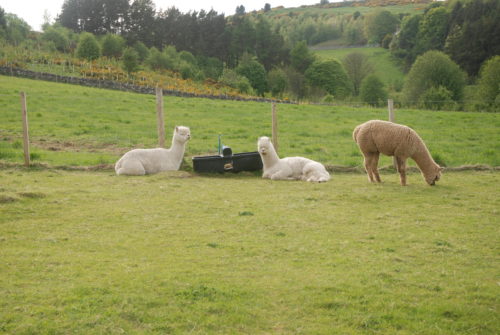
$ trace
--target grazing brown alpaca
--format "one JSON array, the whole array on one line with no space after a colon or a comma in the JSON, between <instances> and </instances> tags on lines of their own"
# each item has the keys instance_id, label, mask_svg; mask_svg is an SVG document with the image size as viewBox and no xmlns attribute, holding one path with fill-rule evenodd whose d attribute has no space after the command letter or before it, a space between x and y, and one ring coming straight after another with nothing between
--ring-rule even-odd
<instances>
[{"instance_id":1,"label":"grazing brown alpaca","mask_svg":"<svg viewBox=\"0 0 500 335\"><path fill-rule=\"evenodd\" d=\"M418 134L409 127L390 122L377 120L371 120L359 125L354 129L353 138L358 145L364 157L364 164L368 177L371 182L381 182L377 167L380 153L390 156L395 156L397 164L397 169L400 175L401 185L406 186L406 160L411 157L418 166L426 182L432 186L440 179L442 169L432 158L425 144Z\"/></svg>"}]
</instances>

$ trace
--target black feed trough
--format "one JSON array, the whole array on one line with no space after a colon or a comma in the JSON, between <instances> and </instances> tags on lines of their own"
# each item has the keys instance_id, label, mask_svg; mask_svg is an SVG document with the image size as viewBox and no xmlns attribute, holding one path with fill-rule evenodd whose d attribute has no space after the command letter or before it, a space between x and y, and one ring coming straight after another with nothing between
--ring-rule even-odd
<instances>
[{"instance_id":1,"label":"black feed trough","mask_svg":"<svg viewBox=\"0 0 500 335\"><path fill-rule=\"evenodd\" d=\"M192 158L194 171L202 173L219 173L230 172L253 171L261 170L263 166L261 158L258 152L249 152L233 154L231 148L224 146L222 149L222 153L218 155L208 156L197 156Z\"/></svg>"}]
</instances>

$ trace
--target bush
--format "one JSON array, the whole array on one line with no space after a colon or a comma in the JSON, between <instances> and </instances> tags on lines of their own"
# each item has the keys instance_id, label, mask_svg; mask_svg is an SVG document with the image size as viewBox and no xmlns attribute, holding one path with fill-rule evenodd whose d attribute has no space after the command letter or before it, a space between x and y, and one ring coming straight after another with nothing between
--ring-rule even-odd
<instances>
[{"instance_id":1,"label":"bush","mask_svg":"<svg viewBox=\"0 0 500 335\"><path fill-rule=\"evenodd\" d=\"M480 77L478 83L478 97L481 101L481 105L488 111L500 111L500 56L495 56L484 63L480 71Z\"/></svg>"},{"instance_id":2,"label":"bush","mask_svg":"<svg viewBox=\"0 0 500 335\"><path fill-rule=\"evenodd\" d=\"M286 90L287 86L287 78L285 72L281 69L272 69L268 74L268 85L271 92L273 96L279 96Z\"/></svg>"},{"instance_id":3,"label":"bush","mask_svg":"<svg viewBox=\"0 0 500 335\"><path fill-rule=\"evenodd\" d=\"M385 89L383 83L375 74L368 75L362 82L360 89L360 96L362 101L372 106L382 106L386 103L387 99L387 92Z\"/></svg>"},{"instance_id":4,"label":"bush","mask_svg":"<svg viewBox=\"0 0 500 335\"><path fill-rule=\"evenodd\" d=\"M122 60L124 70L129 74L137 71L139 67L139 55L134 49L128 48L124 51L123 55Z\"/></svg>"},{"instance_id":5,"label":"bush","mask_svg":"<svg viewBox=\"0 0 500 335\"><path fill-rule=\"evenodd\" d=\"M458 103L462 101L465 87L465 74L456 63L451 60L449 56L439 51L429 51L418 57L411 69L404 83L403 92L405 98L405 102L410 105L417 105L422 99L422 95L427 92L430 88L438 88L441 86L451 93L451 99Z\"/></svg>"},{"instance_id":6,"label":"bush","mask_svg":"<svg viewBox=\"0 0 500 335\"><path fill-rule=\"evenodd\" d=\"M103 56L108 57L118 58L122 55L124 47L125 47L125 40L120 36L112 34L107 34L103 39L101 48L102 52L101 52Z\"/></svg>"},{"instance_id":7,"label":"bush","mask_svg":"<svg viewBox=\"0 0 500 335\"><path fill-rule=\"evenodd\" d=\"M305 76L309 84L314 87L320 88L332 95L336 97L345 97L351 93L351 84L345 71L341 63L334 59L323 61L316 61L306 70Z\"/></svg>"},{"instance_id":8,"label":"bush","mask_svg":"<svg viewBox=\"0 0 500 335\"><path fill-rule=\"evenodd\" d=\"M456 104L452 98L452 92L442 86L436 87L432 87L425 91L421 98L420 106L426 109L435 110L453 110L457 108Z\"/></svg>"},{"instance_id":9,"label":"bush","mask_svg":"<svg viewBox=\"0 0 500 335\"><path fill-rule=\"evenodd\" d=\"M139 41L138 40L135 44L134 42L133 48L137 53L139 58L138 58L140 62L142 62L146 60L148 58L149 54L149 50L145 45L145 44Z\"/></svg>"},{"instance_id":10,"label":"bush","mask_svg":"<svg viewBox=\"0 0 500 335\"><path fill-rule=\"evenodd\" d=\"M247 55L246 58L244 55L242 60L236 69L236 72L240 75L246 77L249 81L251 85L255 90L257 94L262 96L267 89L267 75L264 66L256 60Z\"/></svg>"},{"instance_id":11,"label":"bush","mask_svg":"<svg viewBox=\"0 0 500 335\"><path fill-rule=\"evenodd\" d=\"M229 69L224 69L222 76L219 78L219 82L227 86L237 89L240 93L247 94L253 94L253 90L248 78L240 75L233 70Z\"/></svg>"},{"instance_id":12,"label":"bush","mask_svg":"<svg viewBox=\"0 0 500 335\"><path fill-rule=\"evenodd\" d=\"M82 33L79 41L76 53L77 57L91 61L96 59L100 57L100 49L96 39L93 34L89 33Z\"/></svg>"}]
</instances>

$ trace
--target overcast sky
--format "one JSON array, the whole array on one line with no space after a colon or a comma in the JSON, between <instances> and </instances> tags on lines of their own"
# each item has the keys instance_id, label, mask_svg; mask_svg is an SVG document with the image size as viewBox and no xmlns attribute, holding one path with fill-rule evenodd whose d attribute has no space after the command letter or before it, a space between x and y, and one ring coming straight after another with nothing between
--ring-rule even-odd
<instances>
[{"instance_id":1,"label":"overcast sky","mask_svg":"<svg viewBox=\"0 0 500 335\"><path fill-rule=\"evenodd\" d=\"M220 0L153 0L157 9L166 9L172 6L176 7L182 12L186 12L192 10L198 11L202 9L208 10L213 9L219 13L224 13L227 15L233 15L237 6L243 5L247 12L262 9L266 3L271 4L271 7L283 6L288 7L298 7L302 5L309 5L319 3L320 0L240 0L233 1ZM6 12L15 14L24 20L35 30L41 30L41 26L44 21L44 13L47 12L52 19L55 19L60 12L64 0L0 0L0 5Z\"/></svg>"}]
</instances>

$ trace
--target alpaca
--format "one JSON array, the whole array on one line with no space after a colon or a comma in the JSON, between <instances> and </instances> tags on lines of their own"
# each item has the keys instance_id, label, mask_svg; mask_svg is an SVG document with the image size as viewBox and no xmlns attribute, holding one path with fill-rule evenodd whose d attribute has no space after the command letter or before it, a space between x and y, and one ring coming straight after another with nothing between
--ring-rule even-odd
<instances>
[{"instance_id":1,"label":"alpaca","mask_svg":"<svg viewBox=\"0 0 500 335\"><path fill-rule=\"evenodd\" d=\"M311 182L325 182L329 180L330 176L323 165L321 163L302 157L289 157L281 159L278 156L272 143L268 137L260 137L258 141L258 151L261 157L263 164L263 178L268 178L274 180L301 180Z\"/></svg>"},{"instance_id":2,"label":"alpaca","mask_svg":"<svg viewBox=\"0 0 500 335\"><path fill-rule=\"evenodd\" d=\"M357 126L353 132L353 139L358 145L364 156L364 164L370 182L381 182L377 167L380 153L390 156L395 156L397 165L397 170L400 175L400 181L402 186L406 186L406 160L410 157L416 162L426 182L432 186L440 179L442 169L432 158L425 144L418 134L413 130L406 126L390 122L377 120L371 120Z\"/></svg>"},{"instance_id":3,"label":"alpaca","mask_svg":"<svg viewBox=\"0 0 500 335\"><path fill-rule=\"evenodd\" d=\"M190 128L176 125L173 135L171 148L167 149L162 148L148 149L135 149L126 153L119 159L115 165L115 170L117 175L141 175L158 173L158 172L170 170L179 170L184 155L186 142L190 139Z\"/></svg>"}]
</instances>

